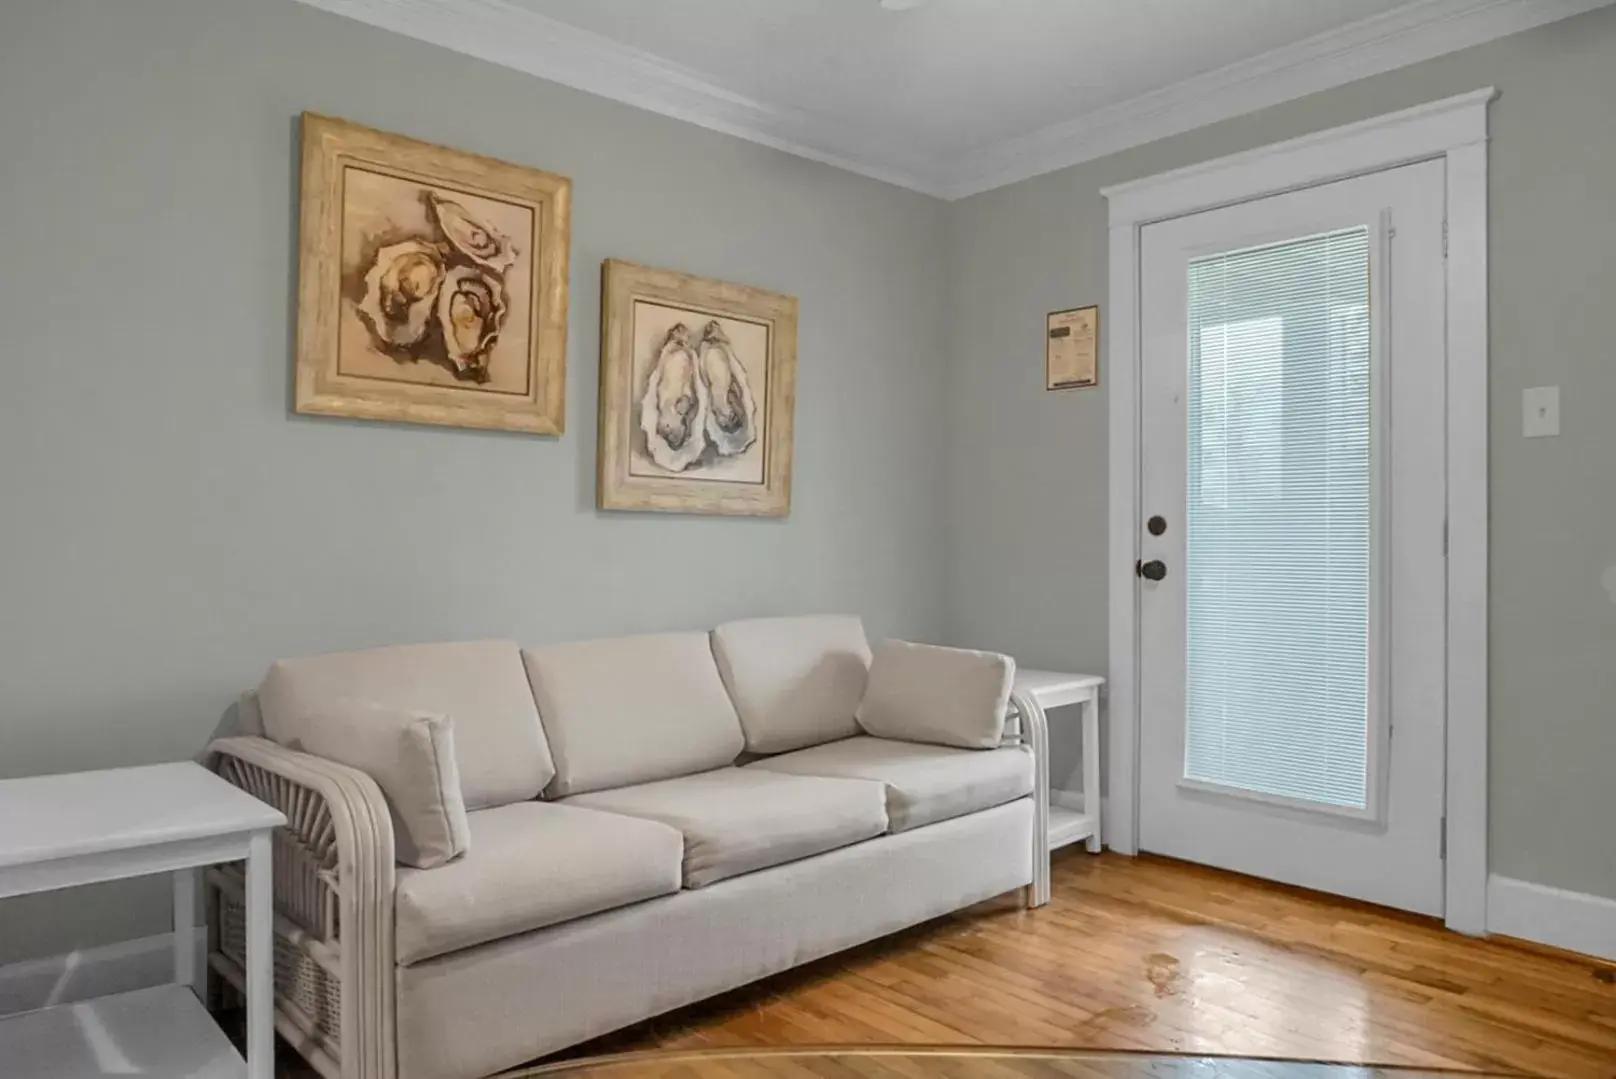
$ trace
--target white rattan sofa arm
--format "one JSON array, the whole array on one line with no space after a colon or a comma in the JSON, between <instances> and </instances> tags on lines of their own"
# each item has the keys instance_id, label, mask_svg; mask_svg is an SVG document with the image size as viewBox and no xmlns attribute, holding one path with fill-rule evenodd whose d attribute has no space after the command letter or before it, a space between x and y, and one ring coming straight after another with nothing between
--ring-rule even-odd
<instances>
[{"instance_id":1,"label":"white rattan sofa arm","mask_svg":"<svg viewBox=\"0 0 1616 1079\"><path fill-rule=\"evenodd\" d=\"M1027 906L1031 908L1042 906L1049 901L1051 890L1051 876L1048 828L1050 789L1049 778L1049 747L1047 719L1042 708L1031 694L1024 691L1012 690L1010 700L1019 716L1019 739L1030 748L1034 758L1034 797L1033 878L1027 894Z\"/></svg>"},{"instance_id":2,"label":"white rattan sofa arm","mask_svg":"<svg viewBox=\"0 0 1616 1079\"><path fill-rule=\"evenodd\" d=\"M359 770L284 747L262 738L247 737L216 740L207 751L208 766L227 780L282 810L289 820L282 840L295 849L296 858L284 858L277 849L275 891L278 931L311 952L318 947L322 964L340 971L341 1023L337 1061L327 1053L306 1054L323 1072L336 1071L335 1079L393 1079L397 1074L395 1025L394 838L386 801L374 780ZM295 1005L282 999L277 985L278 1024L290 1036ZM288 862L305 862L301 875Z\"/></svg>"}]
</instances>

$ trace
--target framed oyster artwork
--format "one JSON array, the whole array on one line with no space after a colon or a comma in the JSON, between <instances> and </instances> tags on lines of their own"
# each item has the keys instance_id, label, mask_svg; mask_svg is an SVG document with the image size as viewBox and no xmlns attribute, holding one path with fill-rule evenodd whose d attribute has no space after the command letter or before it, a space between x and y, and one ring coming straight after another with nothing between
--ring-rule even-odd
<instances>
[{"instance_id":1,"label":"framed oyster artwork","mask_svg":"<svg viewBox=\"0 0 1616 1079\"><path fill-rule=\"evenodd\" d=\"M390 134L313 113L302 116L302 191L295 405L296 412L554 435L563 432L569 241L570 182L561 176Z\"/></svg>"},{"instance_id":2,"label":"framed oyster artwork","mask_svg":"<svg viewBox=\"0 0 1616 1079\"><path fill-rule=\"evenodd\" d=\"M795 298L755 288L610 259L603 266L598 502L605 509L785 517L789 511L798 305Z\"/></svg>"}]
</instances>

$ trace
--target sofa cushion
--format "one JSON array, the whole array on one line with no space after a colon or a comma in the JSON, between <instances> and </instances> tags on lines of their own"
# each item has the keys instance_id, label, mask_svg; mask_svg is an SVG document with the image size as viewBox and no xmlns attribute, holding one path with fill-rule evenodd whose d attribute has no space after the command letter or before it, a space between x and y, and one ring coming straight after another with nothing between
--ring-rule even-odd
<instances>
[{"instance_id":1,"label":"sofa cushion","mask_svg":"<svg viewBox=\"0 0 1616 1079\"><path fill-rule=\"evenodd\" d=\"M860 736L762 760L747 767L791 774L876 780L885 785L889 832L897 833L997 806L1031 794L1034 786L1034 763L1030 751L1020 746L981 751Z\"/></svg>"},{"instance_id":2,"label":"sofa cushion","mask_svg":"<svg viewBox=\"0 0 1616 1079\"><path fill-rule=\"evenodd\" d=\"M454 721L456 755L466 807L475 809L532 799L555 773L516 644L510 642L488 641L388 647L280 661L271 667L259 689L258 698L266 735L283 745L291 715L314 702L354 699L447 715Z\"/></svg>"},{"instance_id":3,"label":"sofa cushion","mask_svg":"<svg viewBox=\"0 0 1616 1079\"><path fill-rule=\"evenodd\" d=\"M801 859L878 836L887 829L881 784L861 780L798 776L752 768L729 767L696 775L572 797L563 803L658 821L678 829L684 835L684 881L686 888L697 888L752 871Z\"/></svg>"},{"instance_id":4,"label":"sofa cushion","mask_svg":"<svg viewBox=\"0 0 1616 1079\"><path fill-rule=\"evenodd\" d=\"M865 733L878 737L969 748L991 749L1001 744L1015 668L1012 658L996 653L935 646L888 639L874 649L868 683L856 718Z\"/></svg>"},{"instance_id":5,"label":"sofa cushion","mask_svg":"<svg viewBox=\"0 0 1616 1079\"><path fill-rule=\"evenodd\" d=\"M749 752L764 754L785 752L858 734L855 714L864 692L871 654L861 621L857 617L829 615L742 620L719 625L712 635L714 657L737 710Z\"/></svg>"},{"instance_id":6,"label":"sofa cushion","mask_svg":"<svg viewBox=\"0 0 1616 1079\"><path fill-rule=\"evenodd\" d=\"M463 859L434 869L399 869L395 892L396 961L406 964L679 891L682 839L675 829L650 820L540 802L523 802L470 813L471 849Z\"/></svg>"},{"instance_id":7,"label":"sofa cushion","mask_svg":"<svg viewBox=\"0 0 1616 1079\"><path fill-rule=\"evenodd\" d=\"M534 648L523 653L541 720L555 758L555 775L546 794L558 797L701 772L732 763L745 746L742 731L715 665L708 633L690 632L625 637Z\"/></svg>"},{"instance_id":8,"label":"sofa cushion","mask_svg":"<svg viewBox=\"0 0 1616 1079\"><path fill-rule=\"evenodd\" d=\"M393 826L396 861L409 866L433 868L465 853L469 842L467 817L455 756L452 720L448 717L362 701L321 699L304 707L285 708L279 720L282 741L287 747L361 770L377 782L387 802Z\"/></svg>"}]
</instances>

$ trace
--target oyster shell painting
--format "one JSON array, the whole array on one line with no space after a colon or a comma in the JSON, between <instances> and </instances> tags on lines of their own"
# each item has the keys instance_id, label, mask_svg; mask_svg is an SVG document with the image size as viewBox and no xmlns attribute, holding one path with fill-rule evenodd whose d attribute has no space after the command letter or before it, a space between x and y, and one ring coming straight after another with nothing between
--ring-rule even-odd
<instances>
[{"instance_id":1,"label":"oyster shell painting","mask_svg":"<svg viewBox=\"0 0 1616 1079\"><path fill-rule=\"evenodd\" d=\"M790 295L747 285L612 259L602 265L602 319L597 468L597 504L604 510L781 517L790 513L793 446L798 301Z\"/></svg>"},{"instance_id":2,"label":"oyster shell painting","mask_svg":"<svg viewBox=\"0 0 1616 1079\"><path fill-rule=\"evenodd\" d=\"M704 329L699 348L700 381L706 386L710 403L705 424L708 437L719 456L732 457L742 454L755 443L757 436L757 407L746 369L736 356L732 344L717 320L710 320Z\"/></svg>"},{"instance_id":3,"label":"oyster shell painting","mask_svg":"<svg viewBox=\"0 0 1616 1079\"><path fill-rule=\"evenodd\" d=\"M339 374L506 393L528 393L530 375L528 313L532 266L521 237L533 235L532 211L524 206L350 166L344 178L343 289L350 315L340 335Z\"/></svg>"},{"instance_id":4,"label":"oyster shell painting","mask_svg":"<svg viewBox=\"0 0 1616 1079\"><path fill-rule=\"evenodd\" d=\"M641 301L633 305L636 431L631 453L630 474L645 476L682 476L720 482L761 483L764 473L759 431L761 419L758 402L764 391L769 340L768 326L747 320Z\"/></svg>"},{"instance_id":5,"label":"oyster shell painting","mask_svg":"<svg viewBox=\"0 0 1616 1079\"><path fill-rule=\"evenodd\" d=\"M671 472L682 472L695 463L706 449L704 433L710 416L710 390L698 371L697 359L690 346L688 326L681 322L670 328L660 349L640 405L640 426L647 440L648 451L656 465Z\"/></svg>"},{"instance_id":6,"label":"oyster shell painting","mask_svg":"<svg viewBox=\"0 0 1616 1079\"><path fill-rule=\"evenodd\" d=\"M303 113L301 129L296 355L293 403L297 414L558 436L565 430L571 181L533 167L421 141L315 113Z\"/></svg>"}]
</instances>

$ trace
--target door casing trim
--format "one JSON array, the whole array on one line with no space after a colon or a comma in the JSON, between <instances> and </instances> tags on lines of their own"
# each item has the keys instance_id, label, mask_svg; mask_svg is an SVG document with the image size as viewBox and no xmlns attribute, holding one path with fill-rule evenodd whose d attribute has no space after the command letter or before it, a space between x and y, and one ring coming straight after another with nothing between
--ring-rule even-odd
<instances>
[{"instance_id":1,"label":"door casing trim","mask_svg":"<svg viewBox=\"0 0 1616 1079\"><path fill-rule=\"evenodd\" d=\"M1447 608L1445 791L1445 923L1457 932L1484 934L1487 898L1488 318L1487 259L1487 110L1498 91L1488 88L1108 188L1110 317L1108 321L1109 517L1109 810L1104 827L1106 845L1126 854L1138 852L1139 684L1139 608L1135 568L1141 537L1141 230L1147 224L1420 161L1444 159L1446 172Z\"/></svg>"}]
</instances>

